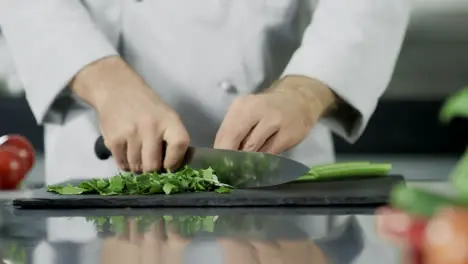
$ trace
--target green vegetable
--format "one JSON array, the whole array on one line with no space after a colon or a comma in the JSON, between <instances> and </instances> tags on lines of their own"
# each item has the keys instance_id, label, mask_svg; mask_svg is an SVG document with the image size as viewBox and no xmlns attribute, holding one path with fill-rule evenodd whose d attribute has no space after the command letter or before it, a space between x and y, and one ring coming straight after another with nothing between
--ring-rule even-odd
<instances>
[{"instance_id":1,"label":"green vegetable","mask_svg":"<svg viewBox=\"0 0 468 264\"><path fill-rule=\"evenodd\" d=\"M453 95L448 98L445 103L439 115L439 119L442 123L447 124L456 117L464 117L468 118L468 86L460 91Z\"/></svg>"},{"instance_id":2,"label":"green vegetable","mask_svg":"<svg viewBox=\"0 0 468 264\"><path fill-rule=\"evenodd\" d=\"M451 173L449 178L450 178L452 184L455 191L456 195L465 200L468 200L468 150L467 150L462 158L460 159L455 168Z\"/></svg>"},{"instance_id":3,"label":"green vegetable","mask_svg":"<svg viewBox=\"0 0 468 264\"><path fill-rule=\"evenodd\" d=\"M122 173L107 179L95 179L84 181L76 185L54 185L48 186L48 191L64 195L94 194L107 195L132 195L169 194L189 192L207 192L214 191L218 193L228 193L232 191L233 187L229 184L219 182L214 170L210 167L207 169L196 170L186 166L182 170L173 173L169 172L160 174L156 173L146 173L137 175L130 173ZM391 168L391 164L373 164L369 162L348 162L313 166L306 175L300 177L295 181L306 181L325 180L341 178L352 176L380 176L387 175ZM267 164L261 161L257 167L252 161L244 164L242 172L237 171L238 175L236 182L239 185L248 180L253 180L257 174L267 176L263 173L257 173L261 170L269 169L265 166L277 166L274 164ZM231 177L225 177L229 179L236 179L236 170L228 172L235 174ZM224 171L229 168L223 167Z\"/></svg>"},{"instance_id":4,"label":"green vegetable","mask_svg":"<svg viewBox=\"0 0 468 264\"><path fill-rule=\"evenodd\" d=\"M181 235L189 237L198 232L213 232L214 230L215 223L218 218L217 216L146 216L134 217L113 216L109 217L87 217L87 221L92 222L95 224L99 232L103 232L108 225L109 229L116 234L122 234L128 231L127 229L129 221L136 221L139 232L145 233L150 227L155 225L158 226L161 221L167 226L171 225L174 230Z\"/></svg>"},{"instance_id":5,"label":"green vegetable","mask_svg":"<svg viewBox=\"0 0 468 264\"><path fill-rule=\"evenodd\" d=\"M1 254L0 255L3 255L3 258L10 261L11 263L20 264L24 264L28 263L28 259L25 247L16 242L12 241L8 241L2 245Z\"/></svg>"},{"instance_id":6,"label":"green vegetable","mask_svg":"<svg viewBox=\"0 0 468 264\"><path fill-rule=\"evenodd\" d=\"M449 197L432 193L427 191L422 190L408 187L403 184L399 184L394 187L391 194L391 199L390 203L395 207L411 214L426 217L430 217L436 213L441 209L449 206L456 205L464 206L468 205L466 201L456 198Z\"/></svg>"},{"instance_id":7,"label":"green vegetable","mask_svg":"<svg viewBox=\"0 0 468 264\"><path fill-rule=\"evenodd\" d=\"M347 162L345 163L337 163L324 165L320 165L312 167L309 172L305 175L297 179L296 181L302 181L325 180L343 178L357 176L384 176L388 174L392 167L391 164L372 164L368 162Z\"/></svg>"},{"instance_id":8,"label":"green vegetable","mask_svg":"<svg viewBox=\"0 0 468 264\"><path fill-rule=\"evenodd\" d=\"M442 108L439 116L439 120L444 124L449 124L454 118L459 117L463 117L468 118L468 87L465 88L451 96L447 99ZM468 200L468 148L467 150L451 173L449 178L454 188L456 195L460 198L464 200Z\"/></svg>"},{"instance_id":9,"label":"green vegetable","mask_svg":"<svg viewBox=\"0 0 468 264\"><path fill-rule=\"evenodd\" d=\"M251 215L237 214L198 216L170 215L155 215L151 214L137 217L123 216L87 217L87 221L92 222L100 233L113 233L117 235L124 234L128 232L129 223L132 222L136 225L137 229L140 233L146 232L152 228L162 228L167 230L169 229L177 234L188 238L196 236L200 232L206 232L215 234L216 236L246 239L252 238L256 240L264 240L271 241L271 234L273 229L277 232L278 226L283 226L278 223L278 218L266 215ZM165 230L160 230L163 235Z\"/></svg>"},{"instance_id":10,"label":"green vegetable","mask_svg":"<svg viewBox=\"0 0 468 264\"><path fill-rule=\"evenodd\" d=\"M160 193L170 194L188 192L194 192L215 191L218 193L228 193L232 190L232 186L219 182L219 181L213 169L210 168L197 170L185 166L182 170L173 173L169 172L160 174L155 172L136 175L129 173L122 173L107 179L95 179L84 181L76 185L69 184L67 185L54 185L48 186L48 191L64 195L90 194L111 195L139 195L162 194Z\"/></svg>"}]
</instances>

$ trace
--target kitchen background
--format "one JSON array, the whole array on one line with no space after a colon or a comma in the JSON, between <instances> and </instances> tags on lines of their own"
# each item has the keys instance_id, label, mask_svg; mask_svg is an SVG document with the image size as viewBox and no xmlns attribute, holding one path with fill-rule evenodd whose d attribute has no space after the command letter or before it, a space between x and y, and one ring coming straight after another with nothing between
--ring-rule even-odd
<instances>
[{"instance_id":1,"label":"kitchen background","mask_svg":"<svg viewBox=\"0 0 468 264\"><path fill-rule=\"evenodd\" d=\"M457 156L466 148L468 127L466 121L458 120L448 126L441 126L437 119L440 106L447 96L468 84L468 0L412 0L413 10L410 26L389 88L382 99L363 137L356 144L351 145L338 138L335 139L338 159L360 159L383 160L393 162L397 173L402 173L425 179L445 177L456 161ZM39 153L42 151L42 129L36 125L23 94L21 83L15 74L14 66L0 32L0 134L13 133L21 133L32 140ZM43 165L40 160L32 174L42 175Z\"/></svg>"}]
</instances>

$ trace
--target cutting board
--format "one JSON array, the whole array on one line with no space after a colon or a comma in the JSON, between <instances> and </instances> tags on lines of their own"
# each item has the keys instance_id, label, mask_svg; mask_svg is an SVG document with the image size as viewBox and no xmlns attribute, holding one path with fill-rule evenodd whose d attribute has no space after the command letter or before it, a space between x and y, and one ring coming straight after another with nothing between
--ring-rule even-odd
<instances>
[{"instance_id":1,"label":"cutting board","mask_svg":"<svg viewBox=\"0 0 468 264\"><path fill-rule=\"evenodd\" d=\"M370 177L366 178L358 177L331 181L290 183L271 187L246 189L236 189L227 194L220 194L212 192L189 193L165 195L124 195L120 196L80 195L60 195L47 192L45 188L35 190L31 198L20 198L12 200L14 206L27 209L66 209L89 208L124 208L131 207L135 208L148 207L240 207L293 206L376 206L388 203L390 190L397 183L404 182L404 178L398 174L385 177Z\"/></svg>"}]
</instances>

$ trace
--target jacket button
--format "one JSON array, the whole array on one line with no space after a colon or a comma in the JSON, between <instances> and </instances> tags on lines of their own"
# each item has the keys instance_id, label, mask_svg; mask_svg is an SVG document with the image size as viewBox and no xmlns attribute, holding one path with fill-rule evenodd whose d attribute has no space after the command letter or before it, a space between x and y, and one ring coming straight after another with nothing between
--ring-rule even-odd
<instances>
[{"instance_id":1,"label":"jacket button","mask_svg":"<svg viewBox=\"0 0 468 264\"><path fill-rule=\"evenodd\" d=\"M237 93L237 89L234 84L233 84L229 81L221 81L218 86L223 90L228 93L235 94L233 93Z\"/></svg>"}]
</instances>

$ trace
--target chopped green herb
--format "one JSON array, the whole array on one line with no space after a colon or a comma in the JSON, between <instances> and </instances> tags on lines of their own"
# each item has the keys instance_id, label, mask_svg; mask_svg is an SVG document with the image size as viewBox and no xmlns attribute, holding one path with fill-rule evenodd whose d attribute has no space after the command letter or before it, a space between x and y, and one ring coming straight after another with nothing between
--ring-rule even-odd
<instances>
[{"instance_id":1,"label":"chopped green herb","mask_svg":"<svg viewBox=\"0 0 468 264\"><path fill-rule=\"evenodd\" d=\"M109 195L133 195L170 194L192 192L206 192L227 193L232 192L233 186L225 183L221 183L216 175L215 171L211 168L196 170L186 166L178 172L133 174L128 172L119 174L108 179L93 179L81 182L77 185L54 185L48 186L48 191L64 195L92 194ZM308 173L298 178L295 182L307 181L328 180L357 176L386 176L392 168L391 164L375 164L368 162L346 162L321 165L312 167ZM258 167L251 164L250 170L245 167L245 171L239 173L239 181L235 184L241 184L248 179L255 179L257 174L254 168L260 170L265 169L265 163L259 162ZM226 177L232 179L237 177Z\"/></svg>"},{"instance_id":2,"label":"chopped green herb","mask_svg":"<svg viewBox=\"0 0 468 264\"><path fill-rule=\"evenodd\" d=\"M107 228L116 234L122 234L128 231L127 227L130 220L136 221L136 224L140 232L145 232L153 225L157 225L162 221L167 226L171 225L177 233L187 236L192 236L198 232L214 232L215 223L218 217L216 216L172 216L167 215L163 216L153 216L131 217L118 216L104 217L87 217L87 221L94 223L99 233L102 232Z\"/></svg>"},{"instance_id":3,"label":"chopped green herb","mask_svg":"<svg viewBox=\"0 0 468 264\"><path fill-rule=\"evenodd\" d=\"M196 170L186 166L181 170L177 172L157 173L147 173L135 175L131 173L122 173L114 176L108 179L93 179L84 181L76 185L69 184L67 185L54 185L48 186L48 191L64 195L90 194L111 195L130 195L169 194L189 192L196 192L215 191L219 193L229 193L232 189L231 185L224 184L219 181L213 169L211 168Z\"/></svg>"},{"instance_id":4,"label":"chopped green herb","mask_svg":"<svg viewBox=\"0 0 468 264\"><path fill-rule=\"evenodd\" d=\"M222 186L215 190L217 193L229 193L231 190L231 188L224 186Z\"/></svg>"}]
</instances>

